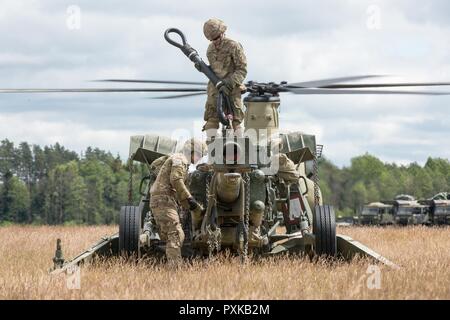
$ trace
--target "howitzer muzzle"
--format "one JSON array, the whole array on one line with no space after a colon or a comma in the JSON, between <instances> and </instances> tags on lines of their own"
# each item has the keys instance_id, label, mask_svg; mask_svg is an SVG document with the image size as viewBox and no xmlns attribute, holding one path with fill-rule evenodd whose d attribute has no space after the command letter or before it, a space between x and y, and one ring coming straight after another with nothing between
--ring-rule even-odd
<instances>
[{"instance_id":1,"label":"howitzer muzzle","mask_svg":"<svg viewBox=\"0 0 450 320\"><path fill-rule=\"evenodd\" d=\"M226 203L233 203L239 198L241 182L241 175L238 173L219 173L217 176L217 195L220 200Z\"/></svg>"}]
</instances>

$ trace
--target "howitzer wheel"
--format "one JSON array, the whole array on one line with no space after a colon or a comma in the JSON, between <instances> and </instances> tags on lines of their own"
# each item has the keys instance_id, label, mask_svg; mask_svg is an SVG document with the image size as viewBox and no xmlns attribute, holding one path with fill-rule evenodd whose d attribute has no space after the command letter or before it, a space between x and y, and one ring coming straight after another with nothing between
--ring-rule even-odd
<instances>
[{"instance_id":1,"label":"howitzer wheel","mask_svg":"<svg viewBox=\"0 0 450 320\"><path fill-rule=\"evenodd\" d=\"M322 206L316 206L315 208L313 220L313 232L315 236L315 250L316 254L320 255L324 255L332 257L336 256L337 251L336 228L335 215L334 208L329 205L324 205Z\"/></svg>"},{"instance_id":2,"label":"howitzer wheel","mask_svg":"<svg viewBox=\"0 0 450 320\"><path fill-rule=\"evenodd\" d=\"M138 206L123 206L121 209L119 223L119 250L120 254L129 257L133 256L137 258L140 256L140 245L141 221L141 213Z\"/></svg>"}]
</instances>

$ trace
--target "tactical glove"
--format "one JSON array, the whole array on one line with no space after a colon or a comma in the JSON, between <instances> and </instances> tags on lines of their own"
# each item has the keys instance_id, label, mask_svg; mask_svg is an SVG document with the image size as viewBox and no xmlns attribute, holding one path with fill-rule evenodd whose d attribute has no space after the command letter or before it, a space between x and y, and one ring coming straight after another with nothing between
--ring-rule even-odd
<instances>
[{"instance_id":1,"label":"tactical glove","mask_svg":"<svg viewBox=\"0 0 450 320\"><path fill-rule=\"evenodd\" d=\"M189 210L193 211L194 210L198 208L199 206L199 205L196 200L192 197L189 197L187 200L189 206Z\"/></svg>"},{"instance_id":2,"label":"tactical glove","mask_svg":"<svg viewBox=\"0 0 450 320\"><path fill-rule=\"evenodd\" d=\"M234 88L234 85L232 81L228 79L223 79L222 82L221 86L219 88L219 92L224 94L228 96L230 96Z\"/></svg>"}]
</instances>

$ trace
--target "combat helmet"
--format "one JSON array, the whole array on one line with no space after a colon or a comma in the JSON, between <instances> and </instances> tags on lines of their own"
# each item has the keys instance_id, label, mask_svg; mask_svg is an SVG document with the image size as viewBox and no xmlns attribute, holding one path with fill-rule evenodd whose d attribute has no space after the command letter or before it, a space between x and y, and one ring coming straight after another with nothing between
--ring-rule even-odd
<instances>
[{"instance_id":1,"label":"combat helmet","mask_svg":"<svg viewBox=\"0 0 450 320\"><path fill-rule=\"evenodd\" d=\"M212 18L205 22L204 26L203 27L203 31L206 38L211 41L215 40L221 36L227 30L227 26L225 24L222 20L216 18Z\"/></svg>"}]
</instances>

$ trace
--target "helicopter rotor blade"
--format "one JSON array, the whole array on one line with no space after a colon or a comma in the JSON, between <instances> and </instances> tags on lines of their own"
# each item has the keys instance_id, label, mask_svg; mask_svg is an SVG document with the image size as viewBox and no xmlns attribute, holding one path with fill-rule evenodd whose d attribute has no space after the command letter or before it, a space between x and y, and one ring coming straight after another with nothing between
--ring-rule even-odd
<instances>
[{"instance_id":1,"label":"helicopter rotor blade","mask_svg":"<svg viewBox=\"0 0 450 320\"><path fill-rule=\"evenodd\" d=\"M324 79L317 80L304 82L290 83L288 83L287 87L290 88L317 88L326 86L331 85L342 82L346 82L356 80L372 78L381 77L386 77L386 75L362 75L358 76L355 76L343 77Z\"/></svg>"},{"instance_id":2,"label":"helicopter rotor blade","mask_svg":"<svg viewBox=\"0 0 450 320\"><path fill-rule=\"evenodd\" d=\"M446 86L450 85L450 82L432 82L428 83L385 83L363 84L338 84L319 87L321 88L338 89L361 88L368 88L391 87L406 87L429 86Z\"/></svg>"},{"instance_id":3,"label":"helicopter rotor blade","mask_svg":"<svg viewBox=\"0 0 450 320\"><path fill-rule=\"evenodd\" d=\"M93 80L93 82L106 82L127 83L145 83L166 84L172 84L193 85L202 85L206 86L208 82L200 82L180 81L175 81L167 80L169 81L159 80L141 80L121 79L104 79L100 80Z\"/></svg>"},{"instance_id":4,"label":"helicopter rotor blade","mask_svg":"<svg viewBox=\"0 0 450 320\"><path fill-rule=\"evenodd\" d=\"M120 92L124 93L129 92L203 92L207 91L203 88L74 88L69 88L65 89L0 89L0 93L93 93L116 92Z\"/></svg>"},{"instance_id":5,"label":"helicopter rotor blade","mask_svg":"<svg viewBox=\"0 0 450 320\"><path fill-rule=\"evenodd\" d=\"M438 92L416 91L406 91L384 90L360 90L334 89L312 88L296 89L286 88L286 92L290 92L296 94L308 95L315 94L375 94L383 94L383 95L387 94L408 95L450 95L450 92Z\"/></svg>"},{"instance_id":6,"label":"helicopter rotor blade","mask_svg":"<svg viewBox=\"0 0 450 320\"><path fill-rule=\"evenodd\" d=\"M172 99L183 98L187 97L198 96L206 94L206 90L205 92L201 92L185 94L175 95L168 96L150 97L147 99Z\"/></svg>"}]
</instances>

